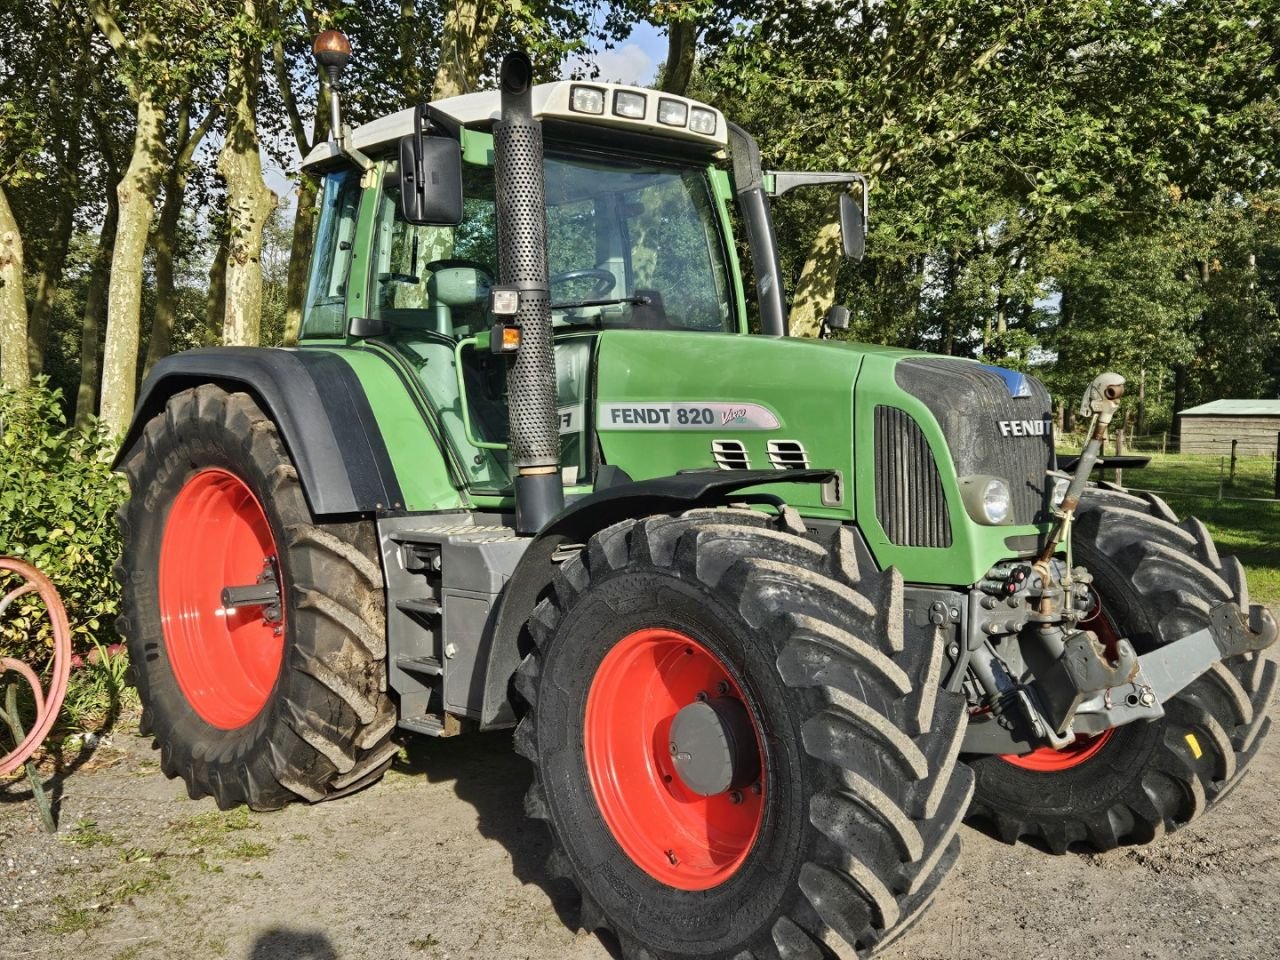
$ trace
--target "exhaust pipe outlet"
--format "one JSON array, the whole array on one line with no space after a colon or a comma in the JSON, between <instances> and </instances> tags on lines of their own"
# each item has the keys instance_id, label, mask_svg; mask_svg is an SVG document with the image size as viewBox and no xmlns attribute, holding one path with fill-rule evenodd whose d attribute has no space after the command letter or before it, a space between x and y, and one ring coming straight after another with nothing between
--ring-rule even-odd
<instances>
[{"instance_id":1,"label":"exhaust pipe outlet","mask_svg":"<svg viewBox=\"0 0 1280 960\"><path fill-rule=\"evenodd\" d=\"M542 129L532 112L532 64L526 54L516 51L505 56L500 69L500 119L493 124L495 165L499 284L519 290L519 309L515 318L521 329L521 343L508 374L510 462L515 471L516 527L520 534L538 533L565 505L560 464L560 444L555 392L556 384L551 322L551 301L547 262Z\"/></svg>"}]
</instances>

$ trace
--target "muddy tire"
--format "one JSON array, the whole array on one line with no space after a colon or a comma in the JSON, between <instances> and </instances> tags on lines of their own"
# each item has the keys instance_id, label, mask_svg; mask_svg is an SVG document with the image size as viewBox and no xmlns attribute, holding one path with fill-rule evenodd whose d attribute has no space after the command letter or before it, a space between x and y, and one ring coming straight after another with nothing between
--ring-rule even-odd
<instances>
[{"instance_id":1,"label":"muddy tire","mask_svg":"<svg viewBox=\"0 0 1280 960\"><path fill-rule=\"evenodd\" d=\"M959 854L958 826L970 799L972 775L956 760L966 721L962 697L940 690L941 641L903 646L902 580L896 570L859 576L851 541L843 533L822 546L749 509L705 511L622 522L594 536L579 556L564 563L530 621L531 647L516 675L516 688L529 706L515 733L516 749L534 763L535 777L525 803L528 815L548 822L554 840L550 871L573 880L582 894L581 927L613 931L626 958L820 958L836 956L830 945L841 939L864 953L894 937L925 907ZM729 700L741 722L727 740L757 750L747 778L718 795L695 789L669 753L688 758L671 724L710 688L712 702ZM679 819L694 808L697 822Z\"/></svg>"},{"instance_id":2,"label":"muddy tire","mask_svg":"<svg viewBox=\"0 0 1280 960\"><path fill-rule=\"evenodd\" d=\"M1076 756L1079 760L1031 770L995 756L972 760L977 782L970 818L1008 843L1023 837L1040 838L1053 852L1063 852L1076 842L1103 851L1124 843L1146 843L1193 820L1229 792L1241 778L1269 730L1267 707L1276 683L1276 665L1259 652L1220 662L1165 704L1166 716L1157 721L1120 726ZM1141 497L1112 488L1090 487L1082 501L1073 539L1074 560L1091 571L1107 627L1130 639L1140 655L1209 625L1209 609L1224 601L1235 601L1247 613L1250 607L1244 571L1235 557L1220 557L1203 523L1193 518L1181 522L1163 501L1151 494Z\"/></svg>"},{"instance_id":3,"label":"muddy tire","mask_svg":"<svg viewBox=\"0 0 1280 960\"><path fill-rule=\"evenodd\" d=\"M299 798L313 802L356 790L381 776L397 749L389 740L396 716L386 692L384 613L376 533L372 522L314 524L294 467L276 429L248 395L205 385L173 395L122 464L133 492L118 514L125 548L116 572L123 589L123 613L117 627L127 640L133 678L143 701L142 733L153 735L166 776L183 778L192 799L210 795L222 809L245 803L256 809L274 809ZM222 611L221 588L254 584L268 569L283 584L281 605L273 612L266 607Z\"/></svg>"}]
</instances>

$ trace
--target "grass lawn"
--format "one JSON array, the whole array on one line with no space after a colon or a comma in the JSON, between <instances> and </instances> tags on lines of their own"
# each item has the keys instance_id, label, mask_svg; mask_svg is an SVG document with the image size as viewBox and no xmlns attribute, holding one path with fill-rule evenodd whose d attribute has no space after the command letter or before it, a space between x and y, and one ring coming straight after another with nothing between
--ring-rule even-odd
<instances>
[{"instance_id":1,"label":"grass lawn","mask_svg":"<svg viewBox=\"0 0 1280 960\"><path fill-rule=\"evenodd\" d=\"M1223 483L1223 499L1217 499L1221 466L1220 457L1155 454L1147 468L1124 471L1123 484L1135 490L1150 490L1160 494L1180 516L1196 516L1204 522L1214 537L1221 554L1235 554L1247 568L1252 600L1280 606L1280 501L1235 500L1227 498L1266 498L1274 495L1274 464L1270 458L1239 458L1234 486Z\"/></svg>"}]
</instances>

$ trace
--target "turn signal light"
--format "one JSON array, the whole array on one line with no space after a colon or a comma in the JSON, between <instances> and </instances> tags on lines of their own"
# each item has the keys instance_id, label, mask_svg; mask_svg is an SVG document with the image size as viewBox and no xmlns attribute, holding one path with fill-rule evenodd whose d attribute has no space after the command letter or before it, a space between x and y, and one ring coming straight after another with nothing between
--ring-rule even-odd
<instances>
[{"instance_id":1,"label":"turn signal light","mask_svg":"<svg viewBox=\"0 0 1280 960\"><path fill-rule=\"evenodd\" d=\"M521 347L521 329L519 325L499 323L492 328L490 336L490 348L493 353L516 353Z\"/></svg>"}]
</instances>

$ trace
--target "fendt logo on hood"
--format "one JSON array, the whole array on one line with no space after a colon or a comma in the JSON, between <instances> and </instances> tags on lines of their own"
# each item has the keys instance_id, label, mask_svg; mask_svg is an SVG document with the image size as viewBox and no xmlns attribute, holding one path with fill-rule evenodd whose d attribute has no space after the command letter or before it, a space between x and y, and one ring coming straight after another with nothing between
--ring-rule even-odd
<instances>
[{"instance_id":1,"label":"fendt logo on hood","mask_svg":"<svg viewBox=\"0 0 1280 960\"><path fill-rule=\"evenodd\" d=\"M1052 433L1052 420L1048 417L1036 420L1001 420L997 421L1002 437L1044 436Z\"/></svg>"}]
</instances>

